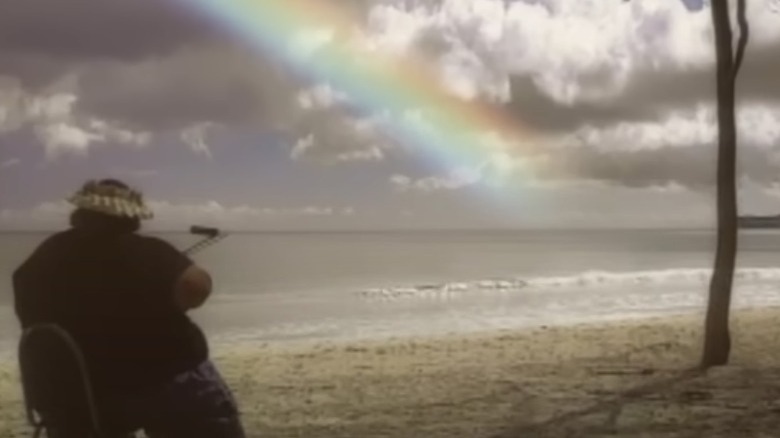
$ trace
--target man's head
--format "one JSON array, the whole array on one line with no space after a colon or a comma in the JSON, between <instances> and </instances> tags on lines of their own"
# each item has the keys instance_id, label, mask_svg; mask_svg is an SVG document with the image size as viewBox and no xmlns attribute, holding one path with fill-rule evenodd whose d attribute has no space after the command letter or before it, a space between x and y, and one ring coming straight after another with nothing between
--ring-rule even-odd
<instances>
[{"instance_id":1,"label":"man's head","mask_svg":"<svg viewBox=\"0 0 780 438\"><path fill-rule=\"evenodd\" d=\"M67 200L77 208L71 215L71 225L74 227L119 234L137 231L140 227L140 220L149 219L153 216L151 211L145 204L141 193L131 188L127 184L115 179L105 179L97 181L92 180L85 183L81 189Z\"/></svg>"}]
</instances>

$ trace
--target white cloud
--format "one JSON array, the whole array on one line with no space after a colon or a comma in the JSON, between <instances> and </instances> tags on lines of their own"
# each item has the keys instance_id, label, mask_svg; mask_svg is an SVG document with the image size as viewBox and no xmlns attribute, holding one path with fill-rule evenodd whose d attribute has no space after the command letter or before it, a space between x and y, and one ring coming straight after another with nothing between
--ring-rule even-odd
<instances>
[{"instance_id":1,"label":"white cloud","mask_svg":"<svg viewBox=\"0 0 780 438\"><path fill-rule=\"evenodd\" d=\"M560 141L564 145L592 147L607 151L612 150L633 150L656 149L671 147L689 147L716 143L717 137L716 113L713 105L701 104L692 109L676 110L671 111L660 120L640 122L623 122L601 128L585 126L563 137ZM764 148L780 147L780 107L760 104L752 104L738 108L737 115L738 132L740 144Z\"/></svg>"},{"instance_id":2,"label":"white cloud","mask_svg":"<svg viewBox=\"0 0 780 438\"><path fill-rule=\"evenodd\" d=\"M65 201L52 201L41 203L30 209L0 209L0 228L7 229L43 229L55 227L63 227L67 222L67 217L72 207Z\"/></svg>"},{"instance_id":3,"label":"white cloud","mask_svg":"<svg viewBox=\"0 0 780 438\"><path fill-rule=\"evenodd\" d=\"M379 3L371 11L366 32L373 45L387 52L403 54L422 51L435 59L446 83L459 94L466 96L478 94L496 99L505 96L507 74L529 74L535 77L538 86L559 102L570 103L584 99L599 100L610 98L621 92L632 73L639 70L684 69L713 64L711 17L708 9L693 13L687 10L682 1L648 0L616 1L584 0L515 1L508 3L503 0L442 0L435 6L422 2ZM751 48L780 40L780 14L772 12L774 0L749 1L748 13L751 26Z\"/></svg>"},{"instance_id":4,"label":"white cloud","mask_svg":"<svg viewBox=\"0 0 780 438\"><path fill-rule=\"evenodd\" d=\"M70 117L73 111L73 107L78 99L75 94L56 94L48 96L39 96L30 98L27 110L28 117L33 119L50 120L62 120Z\"/></svg>"},{"instance_id":5,"label":"white cloud","mask_svg":"<svg viewBox=\"0 0 780 438\"><path fill-rule=\"evenodd\" d=\"M402 7L398 4L379 4L371 9L365 32L363 45L371 51L401 58L411 57L415 61L425 60L440 76L445 87L458 96L469 99L481 95L496 100L507 100L509 88L505 74L497 72L495 63L499 63L500 55L495 48L501 36L503 23L494 20L503 10L502 2L460 2L444 1L441 5L415 4L410 7ZM485 16L484 20L469 19L475 14Z\"/></svg>"},{"instance_id":6,"label":"white cloud","mask_svg":"<svg viewBox=\"0 0 780 438\"><path fill-rule=\"evenodd\" d=\"M35 129L36 134L40 141L45 145L47 158L53 159L61 155L67 154L86 155L91 144L101 139L101 136L73 125L61 122L38 125Z\"/></svg>"},{"instance_id":7,"label":"white cloud","mask_svg":"<svg viewBox=\"0 0 780 438\"><path fill-rule=\"evenodd\" d=\"M766 195L778 198L780 198L780 183L773 183L763 188L763 191Z\"/></svg>"},{"instance_id":8,"label":"white cloud","mask_svg":"<svg viewBox=\"0 0 780 438\"><path fill-rule=\"evenodd\" d=\"M36 136L45 148L47 158L53 159L63 155L85 155L94 144L110 141L126 145L143 146L149 143L152 134L148 132L128 130L104 120L81 117L73 111L79 97L71 91L54 92L34 95L25 92L17 81L0 78L0 133L14 131L26 126L31 127Z\"/></svg>"},{"instance_id":9,"label":"white cloud","mask_svg":"<svg viewBox=\"0 0 780 438\"><path fill-rule=\"evenodd\" d=\"M403 198L409 201L394 206L395 214L361 210L359 215L353 207L318 205L290 207L239 205L230 206L214 201L183 203L151 200L150 204L156 213L155 219L144 224L148 230L185 230L194 224L214 226L227 230L254 230L340 228L369 223L380 228L399 226L451 226L455 224L466 226L504 226L581 227L694 226L713 226L715 193L693 191L674 184L667 184L644 188L633 188L596 181L571 180L530 184L511 192L502 191L501 215L497 216L488 209L477 209L447 197ZM31 209L0 209L0 229L61 229L66 226L67 217L72 207L64 201L43 203ZM740 185L740 209L743 213L770 214L779 212L780 190L777 185L762 185L743 181ZM396 176L396 180L405 184L415 182L410 177Z\"/></svg>"},{"instance_id":10,"label":"white cloud","mask_svg":"<svg viewBox=\"0 0 780 438\"><path fill-rule=\"evenodd\" d=\"M637 73L665 70L679 71L710 66L713 61L709 10L693 12L687 10L682 1L634 0L630 2L590 0L505 1L501 0L441 0L436 2L377 2L369 7L366 24L359 32L345 31L351 39L339 43L349 44L383 59L396 57L400 65L410 60L426 63L439 74L441 84L457 95L467 99L509 100L509 75L530 75L537 87L564 107L579 101L604 101L620 96ZM295 133L290 155L293 159L311 158L324 163L381 161L400 143L391 127L403 125L416 130L414 113L425 112L424 108L410 108L398 119L394 117L363 130L356 128L355 116L342 114L313 122L306 120L290 130ZM628 122L604 128L585 126L563 139L549 139L553 144L558 142L593 145L600 148L653 148L707 142L715 138L710 109L677 109L659 121ZM297 104L306 113L337 112L349 102L349 96L328 84L322 83L305 89L297 94ZM767 14L769 3L751 2L749 13L755 24L751 49L780 39L780 14ZM745 109L743 122L760 125L759 129L745 128L746 141L767 146L775 140L774 115L769 111ZM305 38L315 49L331 43L336 37L332 29L316 29Z\"/></svg>"},{"instance_id":11,"label":"white cloud","mask_svg":"<svg viewBox=\"0 0 780 438\"><path fill-rule=\"evenodd\" d=\"M414 178L401 174L395 174L390 177L389 182L399 192L431 193L457 190L477 185L483 185L495 188L507 186L514 182L525 185L535 183L529 179L533 176L524 172L535 161L544 157L533 158L514 156L509 152L504 150L496 150L486 154L484 159L479 163L473 166L463 166L455 167L445 174Z\"/></svg>"},{"instance_id":12,"label":"white cloud","mask_svg":"<svg viewBox=\"0 0 780 438\"><path fill-rule=\"evenodd\" d=\"M150 207L156 212L156 216L161 217L173 216L194 217L206 215L215 215L218 217L223 217L235 215L241 215L251 217L276 216L329 216L339 214L343 211L334 207L320 206L307 206L295 208L257 207L247 205L231 206L225 206L216 201L212 200L201 203L189 204L179 204L166 201L149 201Z\"/></svg>"},{"instance_id":13,"label":"white cloud","mask_svg":"<svg viewBox=\"0 0 780 438\"><path fill-rule=\"evenodd\" d=\"M714 216L714 193L694 191L674 184L663 184L647 187L630 187L593 180L571 179L551 181L533 181L515 186L493 190L489 187L481 187L478 191L482 198L464 202L464 198L449 196L404 197L403 209L414 211L413 226L452 227L597 227L616 228L655 227L687 227L712 226ZM764 204L760 201L752 201L746 209L756 205L769 205L763 197ZM410 183L412 179L397 178L399 182ZM747 188L752 196L755 189ZM474 204L488 208L474 208ZM740 198L747 198L744 193L740 193Z\"/></svg>"},{"instance_id":14,"label":"white cloud","mask_svg":"<svg viewBox=\"0 0 780 438\"><path fill-rule=\"evenodd\" d=\"M375 145L370 145L367 149L338 153L335 158L338 162L373 161L381 161L385 158L385 154L381 148Z\"/></svg>"},{"instance_id":15,"label":"white cloud","mask_svg":"<svg viewBox=\"0 0 780 438\"><path fill-rule=\"evenodd\" d=\"M213 157L209 146L207 142L207 138L208 130L214 126L212 123L200 123L188 127L182 130L180 134L180 138L184 143L188 145L195 154L202 155L208 158Z\"/></svg>"},{"instance_id":16,"label":"white cloud","mask_svg":"<svg viewBox=\"0 0 780 438\"><path fill-rule=\"evenodd\" d=\"M395 4L376 3L369 12L364 36L366 40L362 42L368 50L397 55L406 53L421 31L435 24L436 18L427 7L419 6L406 9L400 8Z\"/></svg>"},{"instance_id":17,"label":"white cloud","mask_svg":"<svg viewBox=\"0 0 780 438\"><path fill-rule=\"evenodd\" d=\"M290 42L290 49L300 57L307 57L309 56L318 49L331 42L332 42L335 37L336 33L332 28L321 27L323 28L314 28L299 32Z\"/></svg>"},{"instance_id":18,"label":"white cloud","mask_svg":"<svg viewBox=\"0 0 780 438\"><path fill-rule=\"evenodd\" d=\"M308 133L297 139L290 150L290 158L294 160L310 159L329 164L355 162L377 162L386 159L386 151L394 148L394 144L389 141L383 134L382 125L386 120L385 116L354 117L326 111L309 113L309 118L305 121L309 125L304 130Z\"/></svg>"},{"instance_id":19,"label":"white cloud","mask_svg":"<svg viewBox=\"0 0 780 438\"><path fill-rule=\"evenodd\" d=\"M21 87L19 81L11 78L0 76L0 133L15 131L20 128L24 124L26 117L24 110L27 96Z\"/></svg>"},{"instance_id":20,"label":"white cloud","mask_svg":"<svg viewBox=\"0 0 780 438\"><path fill-rule=\"evenodd\" d=\"M97 119L93 119L88 122L89 129L96 133L101 141L111 141L123 144L142 147L148 145L152 136L150 132L144 131L133 131L114 126L102 120Z\"/></svg>"},{"instance_id":21,"label":"white cloud","mask_svg":"<svg viewBox=\"0 0 780 438\"><path fill-rule=\"evenodd\" d=\"M299 207L265 207L245 205L227 206L213 200L197 203L178 203L156 200L147 200L148 204L155 214L155 218L147 223L150 229L185 229L193 224L204 224L216 226L226 229L256 229L296 227L315 227L319 225L331 225L338 222L340 218L350 218L358 214L352 206L322 206L314 205ZM31 209L0 209L0 229L44 229L61 228L66 226L68 213L74 208L65 201L43 202Z\"/></svg>"},{"instance_id":22,"label":"white cloud","mask_svg":"<svg viewBox=\"0 0 780 438\"><path fill-rule=\"evenodd\" d=\"M297 140L292 149L290 155L291 158L295 160L299 159L305 156L307 152L314 147L315 142L314 138L314 134L310 134L306 136Z\"/></svg>"},{"instance_id":23,"label":"white cloud","mask_svg":"<svg viewBox=\"0 0 780 438\"><path fill-rule=\"evenodd\" d=\"M429 193L447 190L455 190L474 185L478 183L483 179L483 175L478 170L466 168L459 168L451 171L447 174L442 176L431 176L415 179L405 175L398 174L391 176L390 181L393 186L398 190L402 192L414 192Z\"/></svg>"},{"instance_id":24,"label":"white cloud","mask_svg":"<svg viewBox=\"0 0 780 438\"><path fill-rule=\"evenodd\" d=\"M333 215L334 211L332 207L322 207L310 206L302 209L297 212L304 215L313 216L328 216ZM286 214L290 213L284 211L278 212L276 213Z\"/></svg>"},{"instance_id":25,"label":"white cloud","mask_svg":"<svg viewBox=\"0 0 780 438\"><path fill-rule=\"evenodd\" d=\"M22 161L18 158L10 158L1 162L0 163L0 169L8 169L20 165Z\"/></svg>"},{"instance_id":26,"label":"white cloud","mask_svg":"<svg viewBox=\"0 0 780 438\"><path fill-rule=\"evenodd\" d=\"M687 191L688 189L682 185L676 182L667 182L666 184L660 185L650 186L646 188L652 192L665 193L681 193Z\"/></svg>"},{"instance_id":27,"label":"white cloud","mask_svg":"<svg viewBox=\"0 0 780 438\"><path fill-rule=\"evenodd\" d=\"M150 169L140 169L118 168L114 168L109 172L115 175L125 177L129 177L135 179L139 179L146 178L158 175L160 173L158 170Z\"/></svg>"},{"instance_id":28,"label":"white cloud","mask_svg":"<svg viewBox=\"0 0 780 438\"><path fill-rule=\"evenodd\" d=\"M317 109L330 108L349 101L349 97L345 94L335 89L331 86L327 84L320 84L304 90L298 93L298 102L301 108L308 110Z\"/></svg>"}]
</instances>

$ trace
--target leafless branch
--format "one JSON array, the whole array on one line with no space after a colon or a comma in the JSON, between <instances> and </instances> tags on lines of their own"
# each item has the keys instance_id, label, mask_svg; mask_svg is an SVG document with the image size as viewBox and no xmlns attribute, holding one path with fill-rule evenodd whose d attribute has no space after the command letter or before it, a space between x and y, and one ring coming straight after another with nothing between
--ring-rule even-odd
<instances>
[{"instance_id":1,"label":"leafless branch","mask_svg":"<svg viewBox=\"0 0 780 438\"><path fill-rule=\"evenodd\" d=\"M737 18L740 30L735 60L732 70L733 70L733 77L736 78L742 64L747 45L749 38L749 27L746 15L746 0L737 0Z\"/></svg>"}]
</instances>

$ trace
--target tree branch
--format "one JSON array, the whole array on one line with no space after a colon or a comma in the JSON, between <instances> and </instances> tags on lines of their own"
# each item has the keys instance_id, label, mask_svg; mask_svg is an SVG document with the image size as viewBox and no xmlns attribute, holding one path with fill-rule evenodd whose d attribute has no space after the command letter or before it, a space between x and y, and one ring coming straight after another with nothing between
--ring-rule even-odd
<instances>
[{"instance_id":1,"label":"tree branch","mask_svg":"<svg viewBox=\"0 0 780 438\"><path fill-rule=\"evenodd\" d=\"M737 0L737 18L740 30L735 60L733 66L732 65L733 76L736 80L737 76L743 61L749 37L749 27L746 16L746 0Z\"/></svg>"}]
</instances>

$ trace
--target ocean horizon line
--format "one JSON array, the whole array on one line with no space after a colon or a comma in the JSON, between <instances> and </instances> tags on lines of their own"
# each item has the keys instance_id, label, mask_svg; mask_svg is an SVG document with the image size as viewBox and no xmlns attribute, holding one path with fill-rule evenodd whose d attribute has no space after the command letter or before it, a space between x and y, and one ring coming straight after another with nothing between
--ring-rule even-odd
<instances>
[{"instance_id":1,"label":"ocean horizon line","mask_svg":"<svg viewBox=\"0 0 780 438\"><path fill-rule=\"evenodd\" d=\"M634 231L717 231L715 226L698 226L692 225L690 226L547 226L499 227L458 227L438 228L430 227L408 228L313 228L287 229L219 229L222 233L239 234L355 234L426 233L478 233L501 232L553 232L558 231L563 232ZM0 229L0 234L46 234L55 233L67 229L68 227L40 229ZM140 230L145 234L189 234L189 229L157 229L151 228ZM762 229L767 231L772 229Z\"/></svg>"}]
</instances>

